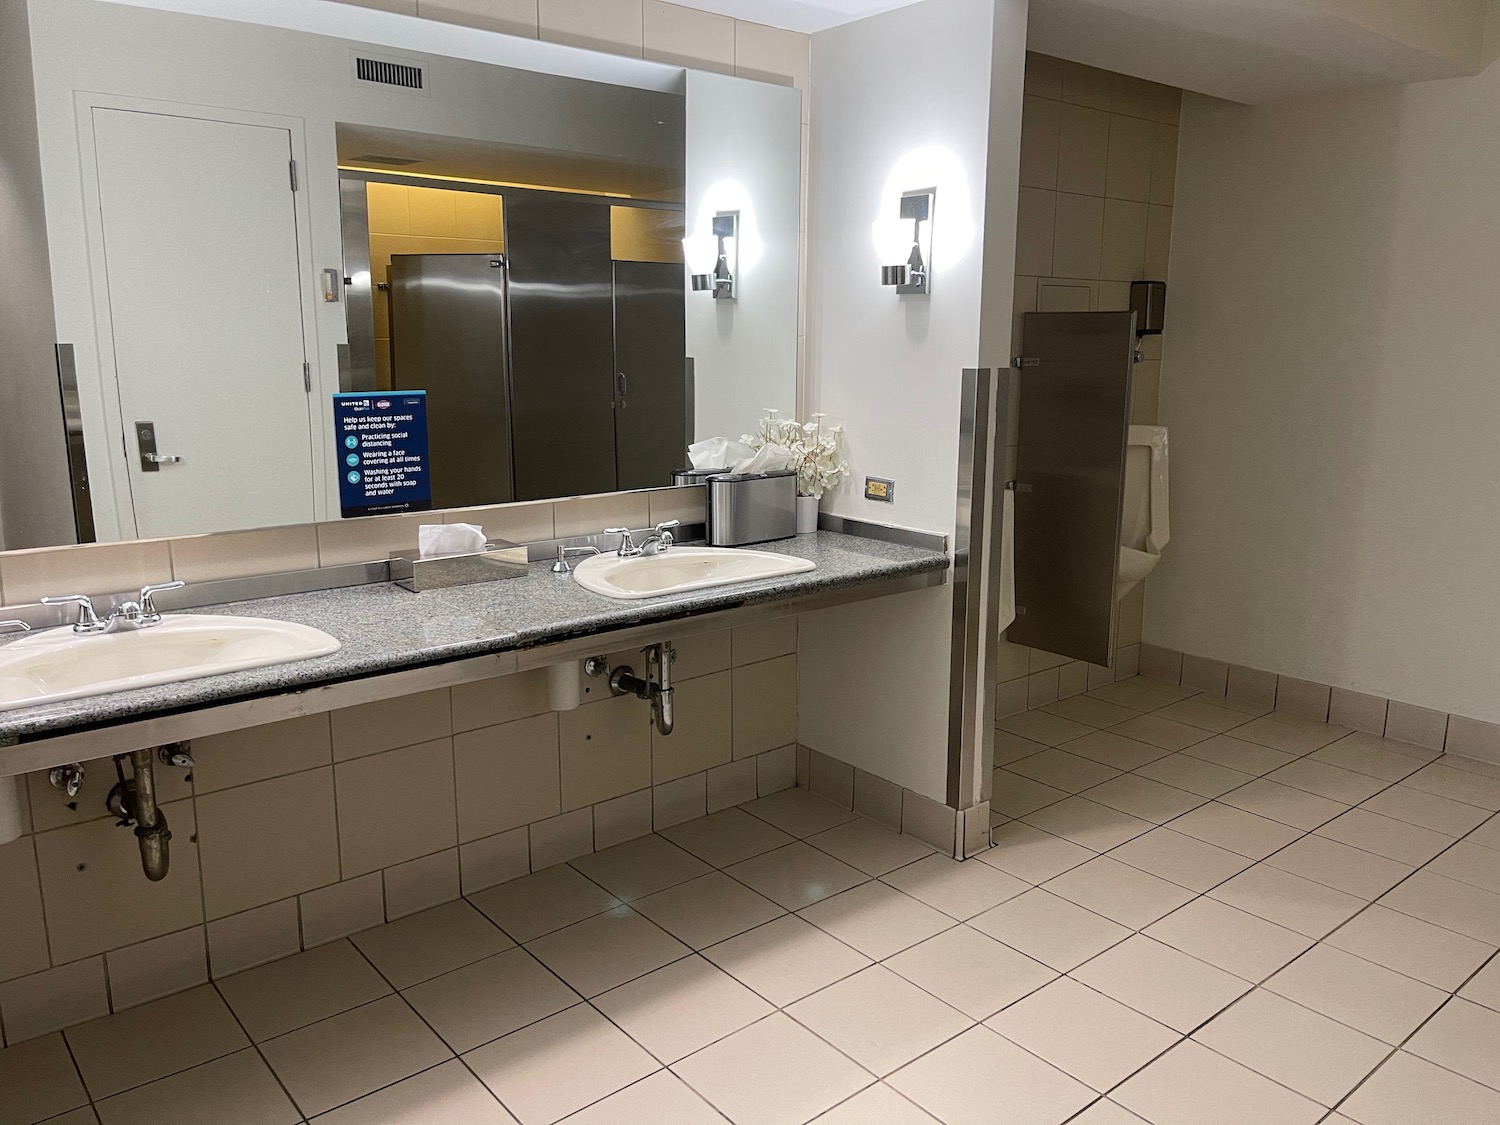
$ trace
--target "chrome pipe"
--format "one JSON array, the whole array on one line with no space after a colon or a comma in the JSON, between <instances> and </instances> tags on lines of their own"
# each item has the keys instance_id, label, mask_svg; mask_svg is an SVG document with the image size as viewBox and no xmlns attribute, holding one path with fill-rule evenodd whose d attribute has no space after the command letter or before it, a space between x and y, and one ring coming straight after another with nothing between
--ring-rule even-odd
<instances>
[{"instance_id":1,"label":"chrome pipe","mask_svg":"<svg viewBox=\"0 0 1500 1125\"><path fill-rule=\"evenodd\" d=\"M154 774L154 749L135 750L130 756L133 778L130 794L132 816L136 820L135 835L138 841L143 869L148 879L155 882L166 878L170 865L169 841L172 837L165 818L157 803Z\"/></svg>"}]
</instances>

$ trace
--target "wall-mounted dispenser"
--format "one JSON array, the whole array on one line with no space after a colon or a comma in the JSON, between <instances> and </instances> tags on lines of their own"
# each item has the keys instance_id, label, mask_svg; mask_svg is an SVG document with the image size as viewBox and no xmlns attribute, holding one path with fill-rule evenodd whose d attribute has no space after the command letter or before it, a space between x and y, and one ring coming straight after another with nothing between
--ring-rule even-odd
<instances>
[{"instance_id":1,"label":"wall-mounted dispenser","mask_svg":"<svg viewBox=\"0 0 1500 1125\"><path fill-rule=\"evenodd\" d=\"M877 221L874 225L876 243L881 263L881 284L895 287L900 294L928 294L930 290L930 263L932 258L931 223L935 192L931 190L906 192L901 196L897 217Z\"/></svg>"},{"instance_id":2,"label":"wall-mounted dispenser","mask_svg":"<svg viewBox=\"0 0 1500 1125\"><path fill-rule=\"evenodd\" d=\"M1142 280L1130 283L1130 310L1136 314L1135 334L1138 338L1149 335L1159 335L1163 332L1166 285L1164 281Z\"/></svg>"},{"instance_id":3,"label":"wall-mounted dispenser","mask_svg":"<svg viewBox=\"0 0 1500 1125\"><path fill-rule=\"evenodd\" d=\"M708 231L683 239L684 253L691 275L691 284L694 291L710 291L715 299L733 300L736 296L736 277L738 269L738 247L739 213L734 211L716 213Z\"/></svg>"}]
</instances>

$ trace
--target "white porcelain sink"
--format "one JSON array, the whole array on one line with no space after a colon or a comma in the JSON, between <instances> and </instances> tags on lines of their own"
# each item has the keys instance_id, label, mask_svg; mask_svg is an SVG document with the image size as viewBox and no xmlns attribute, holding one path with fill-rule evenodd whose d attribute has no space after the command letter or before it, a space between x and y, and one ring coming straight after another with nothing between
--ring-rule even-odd
<instances>
[{"instance_id":1,"label":"white porcelain sink","mask_svg":"<svg viewBox=\"0 0 1500 1125\"><path fill-rule=\"evenodd\" d=\"M664 553L623 558L611 553L591 557L575 566L574 575L578 583L592 592L617 599L639 599L684 592L809 571L816 569L816 564L808 560L767 552L727 548L674 546Z\"/></svg>"},{"instance_id":2,"label":"white porcelain sink","mask_svg":"<svg viewBox=\"0 0 1500 1125\"><path fill-rule=\"evenodd\" d=\"M69 628L53 629L0 646L0 711L36 704L80 698L312 658L338 651L341 642L328 634L305 625L274 620L225 616L181 614L166 617L155 627L88 636L75 635Z\"/></svg>"}]
</instances>

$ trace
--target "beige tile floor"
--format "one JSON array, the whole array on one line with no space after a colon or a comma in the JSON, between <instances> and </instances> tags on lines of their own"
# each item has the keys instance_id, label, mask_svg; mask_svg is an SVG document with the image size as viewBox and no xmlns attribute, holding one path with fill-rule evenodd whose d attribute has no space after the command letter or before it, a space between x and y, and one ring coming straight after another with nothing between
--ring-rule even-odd
<instances>
[{"instance_id":1,"label":"beige tile floor","mask_svg":"<svg viewBox=\"0 0 1500 1125\"><path fill-rule=\"evenodd\" d=\"M1475 1125L1500 1118L1500 770L1281 713L1266 715L1138 679L1002 721L997 747L994 849L963 865L797 789L679 826L257 969L0 1052L0 1125L430 1125L662 1125L733 1121L739 1125L1062 1125L1300 1125Z\"/></svg>"}]
</instances>

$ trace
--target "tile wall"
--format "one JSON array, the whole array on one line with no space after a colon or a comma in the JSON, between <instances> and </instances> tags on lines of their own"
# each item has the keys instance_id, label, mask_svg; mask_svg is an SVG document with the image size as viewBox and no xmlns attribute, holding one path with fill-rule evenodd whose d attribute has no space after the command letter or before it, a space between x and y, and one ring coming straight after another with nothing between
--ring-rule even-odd
<instances>
[{"instance_id":1,"label":"tile wall","mask_svg":"<svg viewBox=\"0 0 1500 1125\"><path fill-rule=\"evenodd\" d=\"M163 806L173 832L171 872L158 884L144 879L133 834L103 813L103 800L115 778L110 760L87 763L87 782L73 805L38 772L25 778L31 832L0 848L0 1016L5 1043L14 1043L235 972L797 783L797 619L790 617L677 640L677 729L666 739L653 732L648 705L632 697L611 697L601 681L584 679L585 702L574 711L548 712L545 670L532 671L196 740L194 769L158 768ZM612 665L640 660L631 651L610 655Z\"/></svg>"}]
</instances>

